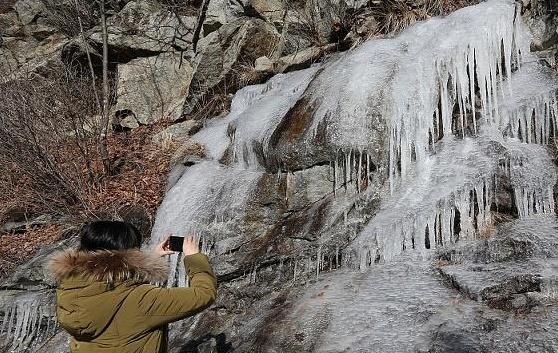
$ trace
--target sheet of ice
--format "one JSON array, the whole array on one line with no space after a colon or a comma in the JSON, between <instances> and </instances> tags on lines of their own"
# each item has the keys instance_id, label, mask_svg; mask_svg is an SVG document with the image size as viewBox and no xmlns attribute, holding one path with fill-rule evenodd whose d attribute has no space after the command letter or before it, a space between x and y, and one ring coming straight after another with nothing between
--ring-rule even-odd
<instances>
[{"instance_id":1,"label":"sheet of ice","mask_svg":"<svg viewBox=\"0 0 558 353\"><path fill-rule=\"evenodd\" d=\"M233 99L230 112L224 119L216 121L193 136L194 141L200 142L207 147L211 158L218 160L222 157L232 140L233 146L234 160L239 161L247 168L260 169L253 147L254 143L265 145L274 129L281 119L300 97L317 71L318 65L308 69L296 72L276 75L266 83L246 87L238 91Z\"/></svg>"},{"instance_id":2,"label":"sheet of ice","mask_svg":"<svg viewBox=\"0 0 558 353\"><path fill-rule=\"evenodd\" d=\"M246 209L246 202L250 197L262 173L224 166L215 161L204 161L188 168L182 177L167 193L158 211L149 245L151 248L170 234L181 236L192 234L201 239L213 239L217 237L238 236L238 220L244 217ZM178 256L174 254L171 258L171 269L176 269ZM174 283L176 274L173 270L169 278L169 283ZM179 271L183 271L183 264L179 262ZM182 281L185 277L181 275L177 277Z\"/></svg>"},{"instance_id":3,"label":"sheet of ice","mask_svg":"<svg viewBox=\"0 0 558 353\"><path fill-rule=\"evenodd\" d=\"M429 317L454 300L456 296L434 277L429 269L429 264L425 262L411 262L405 263L401 261L379 265L369 272L359 273L343 270L327 275L327 282L318 282L307 290L308 294L300 301L301 305L295 307L293 319L302 324L298 332L305 332L304 328L316 326L323 328L324 332L312 333L318 337L315 352L325 353L342 352L415 352L421 343L427 343L430 339L425 326Z\"/></svg>"},{"instance_id":4,"label":"sheet of ice","mask_svg":"<svg viewBox=\"0 0 558 353\"><path fill-rule=\"evenodd\" d=\"M364 353L403 352L535 352L554 351L557 347L553 339L557 331L553 325L558 312L549 306L525 315L487 308L486 303L471 301L443 283L437 276L430 262L416 260L405 255L395 257L391 263L380 263L364 273L356 273L344 268L325 275L305 288L305 295L293 305L294 310L285 321L297 322L296 330L307 336L317 337L314 351L323 353L344 352ZM557 229L558 225L556 215L538 215L527 219L517 220L504 225L495 236L532 242L536 249L535 260L547 261L548 275L543 272L546 281L556 277L555 258L558 247ZM502 263L494 263L495 272L509 268ZM545 292L544 281L541 295L551 299L553 294ZM472 275L471 283L481 278L483 273ZM496 323L487 330L483 324ZM539 273L537 269L526 273Z\"/></svg>"},{"instance_id":5,"label":"sheet of ice","mask_svg":"<svg viewBox=\"0 0 558 353\"><path fill-rule=\"evenodd\" d=\"M427 253L432 249L462 239L473 239L478 228L491 223L490 205L493 198L494 176L498 169L499 155L498 147L487 134L474 138L459 139L448 136L441 142L437 153L418 162L415 172L381 207L379 211L354 241L352 247L352 257L357 256L359 268L365 268L375 261L391 259L406 250Z\"/></svg>"},{"instance_id":6,"label":"sheet of ice","mask_svg":"<svg viewBox=\"0 0 558 353\"><path fill-rule=\"evenodd\" d=\"M292 108L299 99L320 67L316 66L309 69L277 76L271 79L258 96L252 98L252 103L243 111L239 115L235 122L230 126L234 133L233 141L234 155L234 160L248 169L255 169L264 170L258 159L257 155L264 156L268 155L269 141L272 134L288 111Z\"/></svg>"},{"instance_id":7,"label":"sheet of ice","mask_svg":"<svg viewBox=\"0 0 558 353\"><path fill-rule=\"evenodd\" d=\"M516 204L520 218L524 218L534 214L543 213L554 213L554 194L553 190L556 183L556 167L545 146L523 143L520 142L515 139L507 139L506 146L508 150L505 166L509 175L511 183L514 189L515 199Z\"/></svg>"},{"instance_id":8,"label":"sheet of ice","mask_svg":"<svg viewBox=\"0 0 558 353\"><path fill-rule=\"evenodd\" d=\"M312 104L317 107L312 126L315 132L325 121L332 136L329 141L334 145L345 150L351 148L361 151L377 147L370 144L371 123L376 115L380 115L388 119L391 127L390 154L392 185L394 191L398 176L405 178L410 171L413 161L423 159L428 153L432 143L443 136L455 135L461 137L469 133L465 130L470 126L476 132L476 122L481 116L485 123L492 123L499 110L498 94L504 89L501 84L503 74L511 73L513 66L517 66L521 58L520 53L528 52L528 37L520 19L516 18L516 8L513 1L493 0L459 10L444 18L434 18L411 27L394 39L371 40L325 67L313 84ZM454 104L459 107L460 114L458 118L453 116ZM480 89L478 100L475 93L475 79ZM478 117L474 108L478 104L483 114Z\"/></svg>"},{"instance_id":9,"label":"sheet of ice","mask_svg":"<svg viewBox=\"0 0 558 353\"><path fill-rule=\"evenodd\" d=\"M502 158L508 161L508 172L514 188L520 216L551 212L554 206L551 190L556 180L554 167L543 149L520 143L512 138L519 137L528 142L547 142L556 129L556 102L551 93L558 87L555 77L533 65L522 65L522 60L529 61L529 36L512 0L491 0L459 10L444 18L434 18L412 26L395 38L369 41L322 66L274 77L266 84L247 87L236 93L229 116L201 130L194 139L206 145L212 160L189 168L179 182L168 194L160 209L154 231L153 242L169 231L187 232L206 227L216 219L214 210L224 208L220 214L240 215L259 174L250 171L264 171L258 158L266 156L270 137L290 108L304 95L313 111L310 135L325 124L328 143L332 152L333 191L350 184L360 193L372 181L374 162L368 153L383 148L377 141L379 120L387 121L389 128L389 185L392 193L363 231L358 234L353 244L361 268L375 261L389 259L408 249L427 254L431 249L465 239L473 239L492 224L490 209L496 186L494 180ZM232 145L233 166L225 167L216 163ZM337 203L349 209L354 203ZM502 156L499 150L508 150L508 156ZM528 173L529 168L537 168L537 173ZM226 217L218 225L229 224ZM533 124L521 123L532 118Z\"/></svg>"},{"instance_id":10,"label":"sheet of ice","mask_svg":"<svg viewBox=\"0 0 558 353\"><path fill-rule=\"evenodd\" d=\"M437 145L437 152L418 162L412 176L389 198L383 203L379 211L353 242L347 261L356 261L362 270L374 262L389 260L406 251L416 251L428 257L432 249L459 241L475 239L492 226L491 205L495 203L494 192L498 186L495 177L499 170L503 169L513 185L518 213L521 218L540 213L554 213L553 188L556 182L556 168L545 146L523 143L513 138L503 138L495 128L475 137L460 139L447 137Z\"/></svg>"}]
</instances>

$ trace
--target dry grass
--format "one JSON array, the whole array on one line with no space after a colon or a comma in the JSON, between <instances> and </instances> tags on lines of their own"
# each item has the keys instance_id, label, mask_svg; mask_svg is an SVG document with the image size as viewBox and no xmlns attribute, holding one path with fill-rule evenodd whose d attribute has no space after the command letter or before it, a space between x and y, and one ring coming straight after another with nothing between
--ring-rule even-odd
<instances>
[{"instance_id":1,"label":"dry grass","mask_svg":"<svg viewBox=\"0 0 558 353\"><path fill-rule=\"evenodd\" d=\"M0 278L7 276L20 264L34 255L43 247L52 244L61 238L62 233L60 225L48 225L29 229L25 233L9 234L0 235Z\"/></svg>"},{"instance_id":2,"label":"dry grass","mask_svg":"<svg viewBox=\"0 0 558 353\"><path fill-rule=\"evenodd\" d=\"M240 88L249 85L253 84L258 83L261 78L260 74L255 68L255 64L252 62L244 62L240 63L236 69L233 69L233 73L236 77L236 79Z\"/></svg>"},{"instance_id":3,"label":"dry grass","mask_svg":"<svg viewBox=\"0 0 558 353\"><path fill-rule=\"evenodd\" d=\"M232 99L232 94L229 94L226 86L225 88L213 90L209 93L201 94L200 100L196 103L192 113L188 117L195 120L204 120L212 118L220 114L228 112Z\"/></svg>"},{"instance_id":4,"label":"dry grass","mask_svg":"<svg viewBox=\"0 0 558 353\"><path fill-rule=\"evenodd\" d=\"M373 7L372 13L379 23L379 32L385 34L400 31L419 21L425 20L431 17L436 16L445 15L458 9L464 7L478 3L478 0L459 0L455 1L447 0L426 0L418 5L413 1L387 0Z\"/></svg>"}]
</instances>

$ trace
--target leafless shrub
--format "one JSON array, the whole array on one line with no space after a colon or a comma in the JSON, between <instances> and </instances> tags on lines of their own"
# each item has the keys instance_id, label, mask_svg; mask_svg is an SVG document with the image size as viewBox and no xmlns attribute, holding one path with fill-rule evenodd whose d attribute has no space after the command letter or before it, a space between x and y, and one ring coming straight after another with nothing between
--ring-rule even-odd
<instances>
[{"instance_id":1,"label":"leafless shrub","mask_svg":"<svg viewBox=\"0 0 558 353\"><path fill-rule=\"evenodd\" d=\"M90 82L78 78L66 72L57 77L46 79L24 79L3 84L0 91L0 171L8 185L0 185L2 189L13 190L13 186L22 183L33 186L26 191L31 194L27 197L37 210L58 214L67 214L73 205L83 201L90 189L90 185L94 185L102 170L98 164L98 135L101 129L95 116L97 110Z\"/></svg>"},{"instance_id":2,"label":"leafless shrub","mask_svg":"<svg viewBox=\"0 0 558 353\"><path fill-rule=\"evenodd\" d=\"M194 113L189 116L191 119L198 120L203 120L207 119L212 118L222 113L227 111L230 107L232 96L225 91L227 90L221 90L208 93L202 96L200 100L196 102L194 109Z\"/></svg>"},{"instance_id":3,"label":"leafless shrub","mask_svg":"<svg viewBox=\"0 0 558 353\"><path fill-rule=\"evenodd\" d=\"M104 167L99 146L99 135L103 130L93 94L92 83L66 72L60 76L49 75L49 79L18 81L0 86L0 191L0 221L15 210L29 216L44 214L64 218L72 223L112 215L117 218L122 207L134 205L145 209L152 218L163 195L170 158L174 152L173 146L163 149L150 143L152 135L165 126L163 125L141 127L131 132L109 134L107 147L112 169L109 174Z\"/></svg>"},{"instance_id":4,"label":"leafless shrub","mask_svg":"<svg viewBox=\"0 0 558 353\"><path fill-rule=\"evenodd\" d=\"M69 37L76 37L80 32L80 27L79 20L81 20L84 30L92 28L98 24L100 19L100 13L97 1L91 0L73 0L69 1L63 0L41 0L45 6L47 15L46 18L47 23Z\"/></svg>"}]
</instances>

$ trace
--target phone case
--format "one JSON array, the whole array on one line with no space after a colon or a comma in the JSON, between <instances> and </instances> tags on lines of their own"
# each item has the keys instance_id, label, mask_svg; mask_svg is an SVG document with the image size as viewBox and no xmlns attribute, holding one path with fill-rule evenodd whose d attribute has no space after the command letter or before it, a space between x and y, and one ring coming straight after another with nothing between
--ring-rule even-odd
<instances>
[{"instance_id":1,"label":"phone case","mask_svg":"<svg viewBox=\"0 0 558 353\"><path fill-rule=\"evenodd\" d=\"M169 246L171 251L183 252L182 251L183 249L184 237L171 236L169 240Z\"/></svg>"}]
</instances>

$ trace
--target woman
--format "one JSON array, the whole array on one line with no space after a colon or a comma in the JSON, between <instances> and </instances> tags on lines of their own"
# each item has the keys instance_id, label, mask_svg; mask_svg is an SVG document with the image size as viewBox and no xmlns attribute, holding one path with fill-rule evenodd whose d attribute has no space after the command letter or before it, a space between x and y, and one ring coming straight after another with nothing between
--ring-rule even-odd
<instances>
[{"instance_id":1,"label":"woman","mask_svg":"<svg viewBox=\"0 0 558 353\"><path fill-rule=\"evenodd\" d=\"M206 256L200 253L197 245L192 236L185 238L183 249L190 284L190 288L161 288L148 283L166 280L168 273L165 256L172 253L168 247L168 240L158 245L152 253L146 253L139 250L142 240L140 234L134 226L124 222L100 221L85 225L81 230L79 250L68 250L54 255L49 264L50 269L59 284L57 290L57 316L60 324L72 337L70 347L72 353L158 353L167 352L166 325L200 312L214 302L216 295L216 279Z\"/></svg>"}]
</instances>

